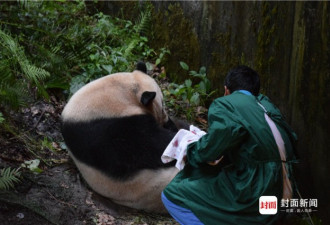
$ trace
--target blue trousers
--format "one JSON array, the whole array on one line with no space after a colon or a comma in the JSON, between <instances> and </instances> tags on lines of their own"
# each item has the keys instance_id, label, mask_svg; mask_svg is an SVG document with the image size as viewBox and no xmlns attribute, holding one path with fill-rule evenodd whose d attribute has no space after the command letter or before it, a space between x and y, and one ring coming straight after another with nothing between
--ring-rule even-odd
<instances>
[{"instance_id":1,"label":"blue trousers","mask_svg":"<svg viewBox=\"0 0 330 225\"><path fill-rule=\"evenodd\" d=\"M175 204L166 198L166 197L163 192L161 195L161 196L163 203L165 207L173 218L178 222L183 225L203 225L203 223L195 216L191 210L181 207Z\"/></svg>"}]
</instances>

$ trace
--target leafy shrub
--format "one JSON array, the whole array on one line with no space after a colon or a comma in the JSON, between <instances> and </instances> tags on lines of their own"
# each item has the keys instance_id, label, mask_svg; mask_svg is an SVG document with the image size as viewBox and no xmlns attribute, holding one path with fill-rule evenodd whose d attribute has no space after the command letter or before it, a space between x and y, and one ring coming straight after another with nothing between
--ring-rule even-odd
<instances>
[{"instance_id":1,"label":"leafy shrub","mask_svg":"<svg viewBox=\"0 0 330 225\"><path fill-rule=\"evenodd\" d=\"M82 85L90 81L110 73L133 70L135 61L155 56L155 52L147 46L148 39L145 34L147 33L150 26L150 11L142 12L135 23L129 21L111 17L102 13L91 14L88 10L84 1L80 0L77 1L29 1L5 2L0 5L0 24L5 29L10 31L12 36L23 46L26 54L32 64L47 71L51 74L43 83L44 89L61 88L65 90L69 90L71 94L75 91Z\"/></svg>"},{"instance_id":2,"label":"leafy shrub","mask_svg":"<svg viewBox=\"0 0 330 225\"><path fill-rule=\"evenodd\" d=\"M80 65L83 71L81 74L73 78L70 85L70 93L72 94L87 82L111 73L133 70L134 66L132 62L136 61L140 58L149 57L153 54L153 50L149 48L147 44L148 40L146 36L141 36L147 29L150 18L150 13L142 13L135 25L130 21L121 20L117 18L112 20L110 16L105 15L102 13L97 14L101 24L108 23L108 26L113 28L111 34L113 40L110 44L103 47L94 43L87 46L90 52L89 57L89 61L85 63L81 63Z\"/></svg>"},{"instance_id":3,"label":"leafy shrub","mask_svg":"<svg viewBox=\"0 0 330 225\"><path fill-rule=\"evenodd\" d=\"M29 93L27 90L30 85L34 85L37 89L39 93L45 97L48 96L40 82L51 75L45 70L41 68L37 67L30 62L26 56L23 49L15 39L1 30L0 31L0 46L2 50L0 53L0 104L8 104L13 107L17 107L24 104L24 100Z\"/></svg>"},{"instance_id":4,"label":"leafy shrub","mask_svg":"<svg viewBox=\"0 0 330 225\"><path fill-rule=\"evenodd\" d=\"M166 48L162 48L160 49L160 53L158 57L158 59L157 57L155 64L156 62L156 66L160 65L162 62L163 64L163 62L165 55L170 54L171 54L170 50L169 50Z\"/></svg>"},{"instance_id":5,"label":"leafy shrub","mask_svg":"<svg viewBox=\"0 0 330 225\"><path fill-rule=\"evenodd\" d=\"M215 92L211 90L211 86L210 82L207 77L206 72L206 68L202 66L198 72L194 71L193 70L189 71L189 66L184 62L180 62L181 67L185 70L189 72L189 76L193 77L190 79L186 79L183 84L171 83L168 90L164 92L167 102L168 107L173 108L177 111L185 112L187 119L191 121L195 119L196 108L201 105L205 107L206 103ZM200 82L194 84L193 79L197 80Z\"/></svg>"}]
</instances>

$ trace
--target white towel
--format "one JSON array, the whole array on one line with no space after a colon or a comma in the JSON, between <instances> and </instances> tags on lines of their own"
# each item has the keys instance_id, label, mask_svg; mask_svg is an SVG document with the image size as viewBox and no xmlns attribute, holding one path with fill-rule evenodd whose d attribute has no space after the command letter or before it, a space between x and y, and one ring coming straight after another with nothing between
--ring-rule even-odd
<instances>
[{"instance_id":1,"label":"white towel","mask_svg":"<svg viewBox=\"0 0 330 225\"><path fill-rule=\"evenodd\" d=\"M163 163L167 163L172 161L176 159L177 161L176 165L175 166L181 171L184 167L185 163L183 159L186 154L187 148L188 145L199 140L202 136L206 134L207 133L203 131L196 127L192 125L190 125L190 130L188 131L189 130L180 129L178 132L171 141L163 153L164 154L160 157Z\"/></svg>"}]
</instances>

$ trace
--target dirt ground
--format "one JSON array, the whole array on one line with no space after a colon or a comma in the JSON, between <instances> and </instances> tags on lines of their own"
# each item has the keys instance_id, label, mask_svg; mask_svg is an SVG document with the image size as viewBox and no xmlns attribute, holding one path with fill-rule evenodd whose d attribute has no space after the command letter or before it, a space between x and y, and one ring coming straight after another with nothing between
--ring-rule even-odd
<instances>
[{"instance_id":1,"label":"dirt ground","mask_svg":"<svg viewBox=\"0 0 330 225\"><path fill-rule=\"evenodd\" d=\"M9 116L15 119L11 123L16 129L12 132L4 129L0 130L0 169L5 167L18 168L23 163L28 160L32 160L37 158L41 159L39 167L42 171L41 173L35 173L25 168L21 168L21 182L16 184L14 189L7 191L0 191L0 225L48 225L52 224L69 225L92 224L104 225L117 224L177 224L172 218L167 215L152 214L117 205L90 190L80 175L78 171L68 155L63 143L63 139L60 133L60 114L65 103L52 98L50 103L42 102L38 102L29 107L21 109L20 112L14 112ZM19 135L13 135L14 132Z\"/></svg>"}]
</instances>

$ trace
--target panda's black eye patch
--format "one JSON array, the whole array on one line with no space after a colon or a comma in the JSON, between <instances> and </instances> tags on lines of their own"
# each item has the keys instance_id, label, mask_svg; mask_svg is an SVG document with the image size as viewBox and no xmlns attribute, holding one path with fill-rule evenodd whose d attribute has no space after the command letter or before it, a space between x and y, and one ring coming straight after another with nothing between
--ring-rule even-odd
<instances>
[{"instance_id":1,"label":"panda's black eye patch","mask_svg":"<svg viewBox=\"0 0 330 225\"><path fill-rule=\"evenodd\" d=\"M141 99L141 103L146 106L150 104L152 102L156 95L156 92L152 92L146 91L142 93Z\"/></svg>"}]
</instances>

